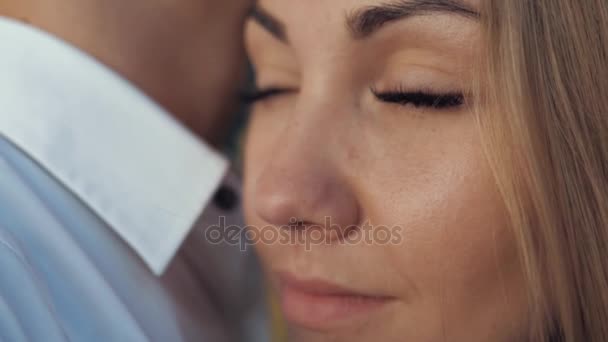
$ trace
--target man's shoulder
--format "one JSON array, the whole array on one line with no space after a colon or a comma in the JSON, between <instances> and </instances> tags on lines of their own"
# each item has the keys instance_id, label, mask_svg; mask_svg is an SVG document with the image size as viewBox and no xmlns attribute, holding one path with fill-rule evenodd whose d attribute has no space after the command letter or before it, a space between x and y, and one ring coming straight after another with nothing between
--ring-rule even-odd
<instances>
[{"instance_id":1,"label":"man's shoulder","mask_svg":"<svg viewBox=\"0 0 608 342\"><path fill-rule=\"evenodd\" d=\"M108 278L120 273L107 271L96 256L106 254L109 263L134 261L135 256L116 256L117 241L101 220L87 209L85 205L17 147L0 137L0 311L10 312L15 323L11 327L0 325L0 337L10 332L14 336L16 326L21 326L25 332L28 340L61 341L71 339L92 341L103 340L113 340L146 341L145 335L118 297L118 293L108 283ZM22 340L11 338L1 340Z\"/></svg>"},{"instance_id":2,"label":"man's shoulder","mask_svg":"<svg viewBox=\"0 0 608 342\"><path fill-rule=\"evenodd\" d=\"M60 325L54 314L54 310L48 299L48 294L41 286L40 280L29 264L26 255L4 227L0 226L0 274L0 318L0 341L36 341L40 340L51 341L66 341Z\"/></svg>"},{"instance_id":3,"label":"man's shoulder","mask_svg":"<svg viewBox=\"0 0 608 342\"><path fill-rule=\"evenodd\" d=\"M0 137L0 190L0 235L0 318L0 341L25 341L29 340L62 341L66 340L57 320L44 283L30 263L29 251L20 242L13 232L19 232L26 235L33 228L25 224L19 216L24 216L26 212L13 210L16 205L26 198L35 198L32 194L15 172L15 167L12 163L12 155L21 153Z\"/></svg>"}]
</instances>

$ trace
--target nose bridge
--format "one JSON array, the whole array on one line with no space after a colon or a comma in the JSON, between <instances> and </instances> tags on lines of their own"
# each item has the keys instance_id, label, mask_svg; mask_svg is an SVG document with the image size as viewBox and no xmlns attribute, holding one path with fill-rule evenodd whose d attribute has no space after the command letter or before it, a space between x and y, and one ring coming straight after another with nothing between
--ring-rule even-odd
<instances>
[{"instance_id":1,"label":"nose bridge","mask_svg":"<svg viewBox=\"0 0 608 342\"><path fill-rule=\"evenodd\" d=\"M261 173L256 184L256 202L257 212L264 221L274 225L288 225L294 220L324 226L329 216L332 224L348 226L357 224L358 216L358 204L353 192L341 173L340 166L337 162L339 150L336 145L343 133L338 128L340 120L344 120L343 113L338 112L334 101L324 96L319 96L315 89L303 89L300 98L294 109L291 121L287 124L273 156Z\"/></svg>"},{"instance_id":2,"label":"nose bridge","mask_svg":"<svg viewBox=\"0 0 608 342\"><path fill-rule=\"evenodd\" d=\"M310 67L307 76L303 78L297 101L290 116L291 120L286 127L281 140L285 142L284 151L288 148L299 151L305 157L316 159L327 159L326 162L331 162L333 153L339 153L339 142L347 134L348 126L357 107L353 105L352 92L339 85L346 81L347 74L330 68L334 63L327 62L318 64Z\"/></svg>"}]
</instances>

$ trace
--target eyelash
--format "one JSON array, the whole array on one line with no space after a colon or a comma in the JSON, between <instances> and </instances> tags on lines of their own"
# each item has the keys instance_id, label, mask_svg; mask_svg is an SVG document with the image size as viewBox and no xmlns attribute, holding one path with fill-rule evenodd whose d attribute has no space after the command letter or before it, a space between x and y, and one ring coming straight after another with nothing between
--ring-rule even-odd
<instances>
[{"instance_id":1,"label":"eyelash","mask_svg":"<svg viewBox=\"0 0 608 342\"><path fill-rule=\"evenodd\" d=\"M452 92L440 93L430 90L417 90L411 91L400 88L389 91L379 91L372 87L370 90L377 100L386 103L397 104L403 106L412 105L416 108L430 108L438 110L458 107L464 104L465 98L463 93L459 92ZM285 89L276 87L265 89L257 89L250 92L242 94L242 100L245 104L250 105L278 96L291 92L291 89Z\"/></svg>"},{"instance_id":2,"label":"eyelash","mask_svg":"<svg viewBox=\"0 0 608 342\"><path fill-rule=\"evenodd\" d=\"M264 89L255 89L245 92L241 94L241 99L244 104L248 105L252 105L261 102L270 98L288 93L292 91L292 90L284 88L276 87L271 87Z\"/></svg>"},{"instance_id":3,"label":"eyelash","mask_svg":"<svg viewBox=\"0 0 608 342\"><path fill-rule=\"evenodd\" d=\"M417 108L430 108L438 110L453 108L458 107L464 104L465 100L464 94L460 92L449 92L441 93L431 90L406 90L402 88L398 88L394 90L381 92L374 88L371 89L372 94L381 102L397 104L404 106L411 105Z\"/></svg>"}]
</instances>

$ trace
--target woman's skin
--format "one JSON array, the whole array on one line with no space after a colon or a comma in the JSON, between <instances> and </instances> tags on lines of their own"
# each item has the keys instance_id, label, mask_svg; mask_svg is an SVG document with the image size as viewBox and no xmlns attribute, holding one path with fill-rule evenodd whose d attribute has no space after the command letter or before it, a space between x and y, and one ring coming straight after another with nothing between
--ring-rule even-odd
<instances>
[{"instance_id":1,"label":"woman's skin","mask_svg":"<svg viewBox=\"0 0 608 342\"><path fill-rule=\"evenodd\" d=\"M257 87L262 91L254 104L246 151L246 215L255 234L270 226L293 238L324 234L327 243L306 247L306 242L265 241L256 245L267 271L276 286L294 341L480 341L519 341L518 335L525 331L527 318L525 289L514 242L503 205L483 150L472 107L475 99L470 95L479 48L478 1L469 1L456 8L457 1L261 0L246 27L247 47L257 73ZM394 228L393 243L345 243L348 238L382 226ZM365 12L372 7L392 2L411 12L398 14L405 17L385 23L387 11ZM416 94L421 93L440 94L444 97Z\"/></svg>"}]
</instances>

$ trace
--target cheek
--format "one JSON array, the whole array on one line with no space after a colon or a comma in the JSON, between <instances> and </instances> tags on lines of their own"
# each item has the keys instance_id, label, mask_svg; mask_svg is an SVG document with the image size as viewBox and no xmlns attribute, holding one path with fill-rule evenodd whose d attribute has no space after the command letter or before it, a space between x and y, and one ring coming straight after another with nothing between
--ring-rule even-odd
<instances>
[{"instance_id":1,"label":"cheek","mask_svg":"<svg viewBox=\"0 0 608 342\"><path fill-rule=\"evenodd\" d=\"M290 99L278 98L266 103L259 103L253 109L248 124L244 146L244 168L245 188L246 194L252 195L246 198L253 202L253 187L261 173L281 150L288 141L289 137L285 136L287 128L287 124L293 111Z\"/></svg>"},{"instance_id":2,"label":"cheek","mask_svg":"<svg viewBox=\"0 0 608 342\"><path fill-rule=\"evenodd\" d=\"M473 329L483 336L492 336L493 331L483 331L479 326L495 328L504 324L521 321L525 311L524 281L520 271L515 240L510 228L502 201L494 183L491 172L483 160L481 151L472 149L468 154L452 150L439 160L419 160L420 170L414 171L408 167L409 177L401 177L400 185L385 183L376 194L390 194L392 200L379 202L380 198L370 199L370 203L396 203L382 207L369 205L376 209L369 213L385 223L397 224L403 227L403 240L400 244L387 247L385 251L391 270L412 281L414 290L405 296L411 296L411 306L404 309L403 317L411 312L413 321L426 322L450 331L450 336L464 336ZM515 330L510 327L502 329L502 333ZM400 188L398 192L390 189Z\"/></svg>"},{"instance_id":3,"label":"cheek","mask_svg":"<svg viewBox=\"0 0 608 342\"><path fill-rule=\"evenodd\" d=\"M397 254L394 259L405 263L417 261L418 267L410 268L411 272L420 272L415 277L425 288L437 290L449 283L452 292L461 284L464 290L473 286L484 286L495 279L495 272L514 251L514 246L498 196L494 196L494 190L488 181L482 178L464 178L459 182L439 182L433 186L425 187L426 195L419 195L417 204L407 199L410 205L399 209L410 212L405 221L405 251L400 253L397 249L390 252ZM436 267L419 267L426 264Z\"/></svg>"},{"instance_id":4,"label":"cheek","mask_svg":"<svg viewBox=\"0 0 608 342\"><path fill-rule=\"evenodd\" d=\"M256 194L255 189L256 183L262 172L271 160L273 153L277 153L277 146L274 142L278 139L277 132L277 120L269 120L270 116L260 113L254 112L250 119L246 134L244 153L244 170L243 174L244 180L244 207L246 220L250 229L259 229L267 224L255 213ZM256 244L256 248L263 260L267 260L266 255L272 251L271 245L263 244Z\"/></svg>"}]
</instances>

